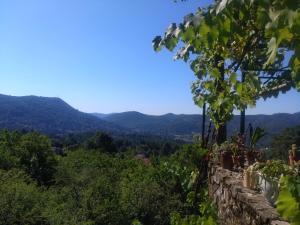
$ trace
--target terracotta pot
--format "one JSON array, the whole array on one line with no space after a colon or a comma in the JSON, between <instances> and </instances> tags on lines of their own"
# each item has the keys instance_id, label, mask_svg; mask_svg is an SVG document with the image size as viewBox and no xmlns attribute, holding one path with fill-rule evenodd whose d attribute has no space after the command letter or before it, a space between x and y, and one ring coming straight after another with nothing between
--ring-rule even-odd
<instances>
[{"instance_id":1,"label":"terracotta pot","mask_svg":"<svg viewBox=\"0 0 300 225\"><path fill-rule=\"evenodd\" d=\"M244 168L245 162L245 158L244 154L243 154L239 156L240 158L239 157L240 163L240 167L243 168Z\"/></svg>"},{"instance_id":2,"label":"terracotta pot","mask_svg":"<svg viewBox=\"0 0 300 225\"><path fill-rule=\"evenodd\" d=\"M220 161L222 168L232 170L233 168L234 163L233 165L232 153L228 151L224 151L226 152L222 152L220 156Z\"/></svg>"},{"instance_id":3,"label":"terracotta pot","mask_svg":"<svg viewBox=\"0 0 300 225\"><path fill-rule=\"evenodd\" d=\"M256 156L256 152L252 151L247 151L246 153L247 163L248 161L248 166L249 166L255 163Z\"/></svg>"}]
</instances>

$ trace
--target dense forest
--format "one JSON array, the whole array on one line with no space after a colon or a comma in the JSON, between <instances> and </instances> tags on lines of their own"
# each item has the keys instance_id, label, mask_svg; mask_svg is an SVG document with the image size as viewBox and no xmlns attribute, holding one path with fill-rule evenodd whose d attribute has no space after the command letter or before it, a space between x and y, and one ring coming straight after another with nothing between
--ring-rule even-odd
<instances>
[{"instance_id":1,"label":"dense forest","mask_svg":"<svg viewBox=\"0 0 300 225\"><path fill-rule=\"evenodd\" d=\"M36 132L10 132L6 130L0 132L0 224L6 225L21 224L35 225L40 224L54 225L63 224L106 224L128 224L161 225L170 224L174 225L192 222L196 224L216 224L217 220L215 207L208 197L207 188L207 160L208 152L198 144L186 144L174 142L168 140L148 137L114 138L104 133L76 134L58 138L50 138ZM285 131L273 140L272 158L283 158L289 153L280 151L282 145L287 146L300 138L299 126ZM57 146L61 146L61 151L56 152Z\"/></svg>"},{"instance_id":2,"label":"dense forest","mask_svg":"<svg viewBox=\"0 0 300 225\"><path fill-rule=\"evenodd\" d=\"M192 215L195 220L213 222L216 217L214 208L208 199L205 181L202 176L201 166L206 165L203 156L207 153L197 145L177 145L178 150L172 153L163 154L151 153L145 154L137 148L128 147L126 151L120 149L114 140L110 136L103 133L98 133L88 138L76 148L67 150L61 154L57 154L53 151L50 139L38 133L26 133L2 131L0 135L0 166L1 170L0 191L0 224L6 225L15 224L101 224L173 224L182 217ZM202 208L199 212L199 205L202 201Z\"/></svg>"}]
</instances>

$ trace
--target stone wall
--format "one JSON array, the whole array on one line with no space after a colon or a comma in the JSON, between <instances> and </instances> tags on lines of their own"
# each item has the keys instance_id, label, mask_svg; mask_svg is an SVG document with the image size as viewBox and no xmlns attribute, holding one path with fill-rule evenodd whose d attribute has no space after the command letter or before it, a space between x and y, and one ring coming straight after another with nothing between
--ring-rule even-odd
<instances>
[{"instance_id":1,"label":"stone wall","mask_svg":"<svg viewBox=\"0 0 300 225\"><path fill-rule=\"evenodd\" d=\"M281 220L275 208L269 205L262 195L250 189L243 187L242 182L242 175L239 173L233 172L214 165L210 165L209 170L209 194L217 206L221 225L288 225L290 224Z\"/></svg>"}]
</instances>

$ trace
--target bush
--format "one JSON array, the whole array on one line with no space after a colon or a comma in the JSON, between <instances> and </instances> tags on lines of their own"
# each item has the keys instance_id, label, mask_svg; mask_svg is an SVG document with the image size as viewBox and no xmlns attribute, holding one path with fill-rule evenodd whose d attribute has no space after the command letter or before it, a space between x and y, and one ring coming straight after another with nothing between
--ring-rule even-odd
<instances>
[{"instance_id":1,"label":"bush","mask_svg":"<svg viewBox=\"0 0 300 225\"><path fill-rule=\"evenodd\" d=\"M34 225L39 225L46 224L46 219L42 215L42 210L44 206L44 197L42 192L30 178L23 172L18 170L14 170L6 171L0 170L0 225L15 225L19 224Z\"/></svg>"}]
</instances>

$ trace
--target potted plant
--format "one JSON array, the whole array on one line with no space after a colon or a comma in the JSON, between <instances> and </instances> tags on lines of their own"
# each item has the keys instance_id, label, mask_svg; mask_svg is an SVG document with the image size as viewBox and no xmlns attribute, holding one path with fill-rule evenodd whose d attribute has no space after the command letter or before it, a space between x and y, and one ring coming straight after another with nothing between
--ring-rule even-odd
<instances>
[{"instance_id":1,"label":"potted plant","mask_svg":"<svg viewBox=\"0 0 300 225\"><path fill-rule=\"evenodd\" d=\"M232 170L233 168L233 161L231 147L230 143L227 141L223 143L219 146L220 156L220 163L222 168Z\"/></svg>"},{"instance_id":2,"label":"potted plant","mask_svg":"<svg viewBox=\"0 0 300 225\"><path fill-rule=\"evenodd\" d=\"M232 154L230 151L222 151L220 157L221 164L222 168L230 170L232 170L234 165L233 163Z\"/></svg>"},{"instance_id":3,"label":"potted plant","mask_svg":"<svg viewBox=\"0 0 300 225\"><path fill-rule=\"evenodd\" d=\"M258 160L260 156L260 152L259 151L255 151L255 149L257 145L258 141L266 135L266 133L263 128L257 127L256 127L253 133L250 137L250 148L246 153L246 155L248 166L253 164L254 163Z\"/></svg>"},{"instance_id":4,"label":"potted plant","mask_svg":"<svg viewBox=\"0 0 300 225\"><path fill-rule=\"evenodd\" d=\"M232 158L234 166L234 167L237 171L239 168L243 168L244 167L245 157L244 159L244 154L242 154L242 152L238 149L233 148L232 153Z\"/></svg>"},{"instance_id":5,"label":"potted plant","mask_svg":"<svg viewBox=\"0 0 300 225\"><path fill-rule=\"evenodd\" d=\"M276 200L277 200L278 194L279 193L278 186L279 180L282 175L290 175L294 174L294 170L292 169L282 161L280 160L275 160L273 161L267 161L265 165L260 169L259 178L259 186L261 191L269 203L270 203L273 207Z\"/></svg>"},{"instance_id":6,"label":"potted plant","mask_svg":"<svg viewBox=\"0 0 300 225\"><path fill-rule=\"evenodd\" d=\"M243 168L244 166L245 159L244 154L245 150L244 139L244 137L239 135L237 136L232 137L232 140L230 144L230 149L232 152L233 163L235 168L237 169L239 168Z\"/></svg>"},{"instance_id":7,"label":"potted plant","mask_svg":"<svg viewBox=\"0 0 300 225\"><path fill-rule=\"evenodd\" d=\"M263 167L264 165L263 163L259 163L257 162L255 163L244 170L243 182L243 186L253 190L258 190L259 188L259 175L258 173L259 169Z\"/></svg>"}]
</instances>

